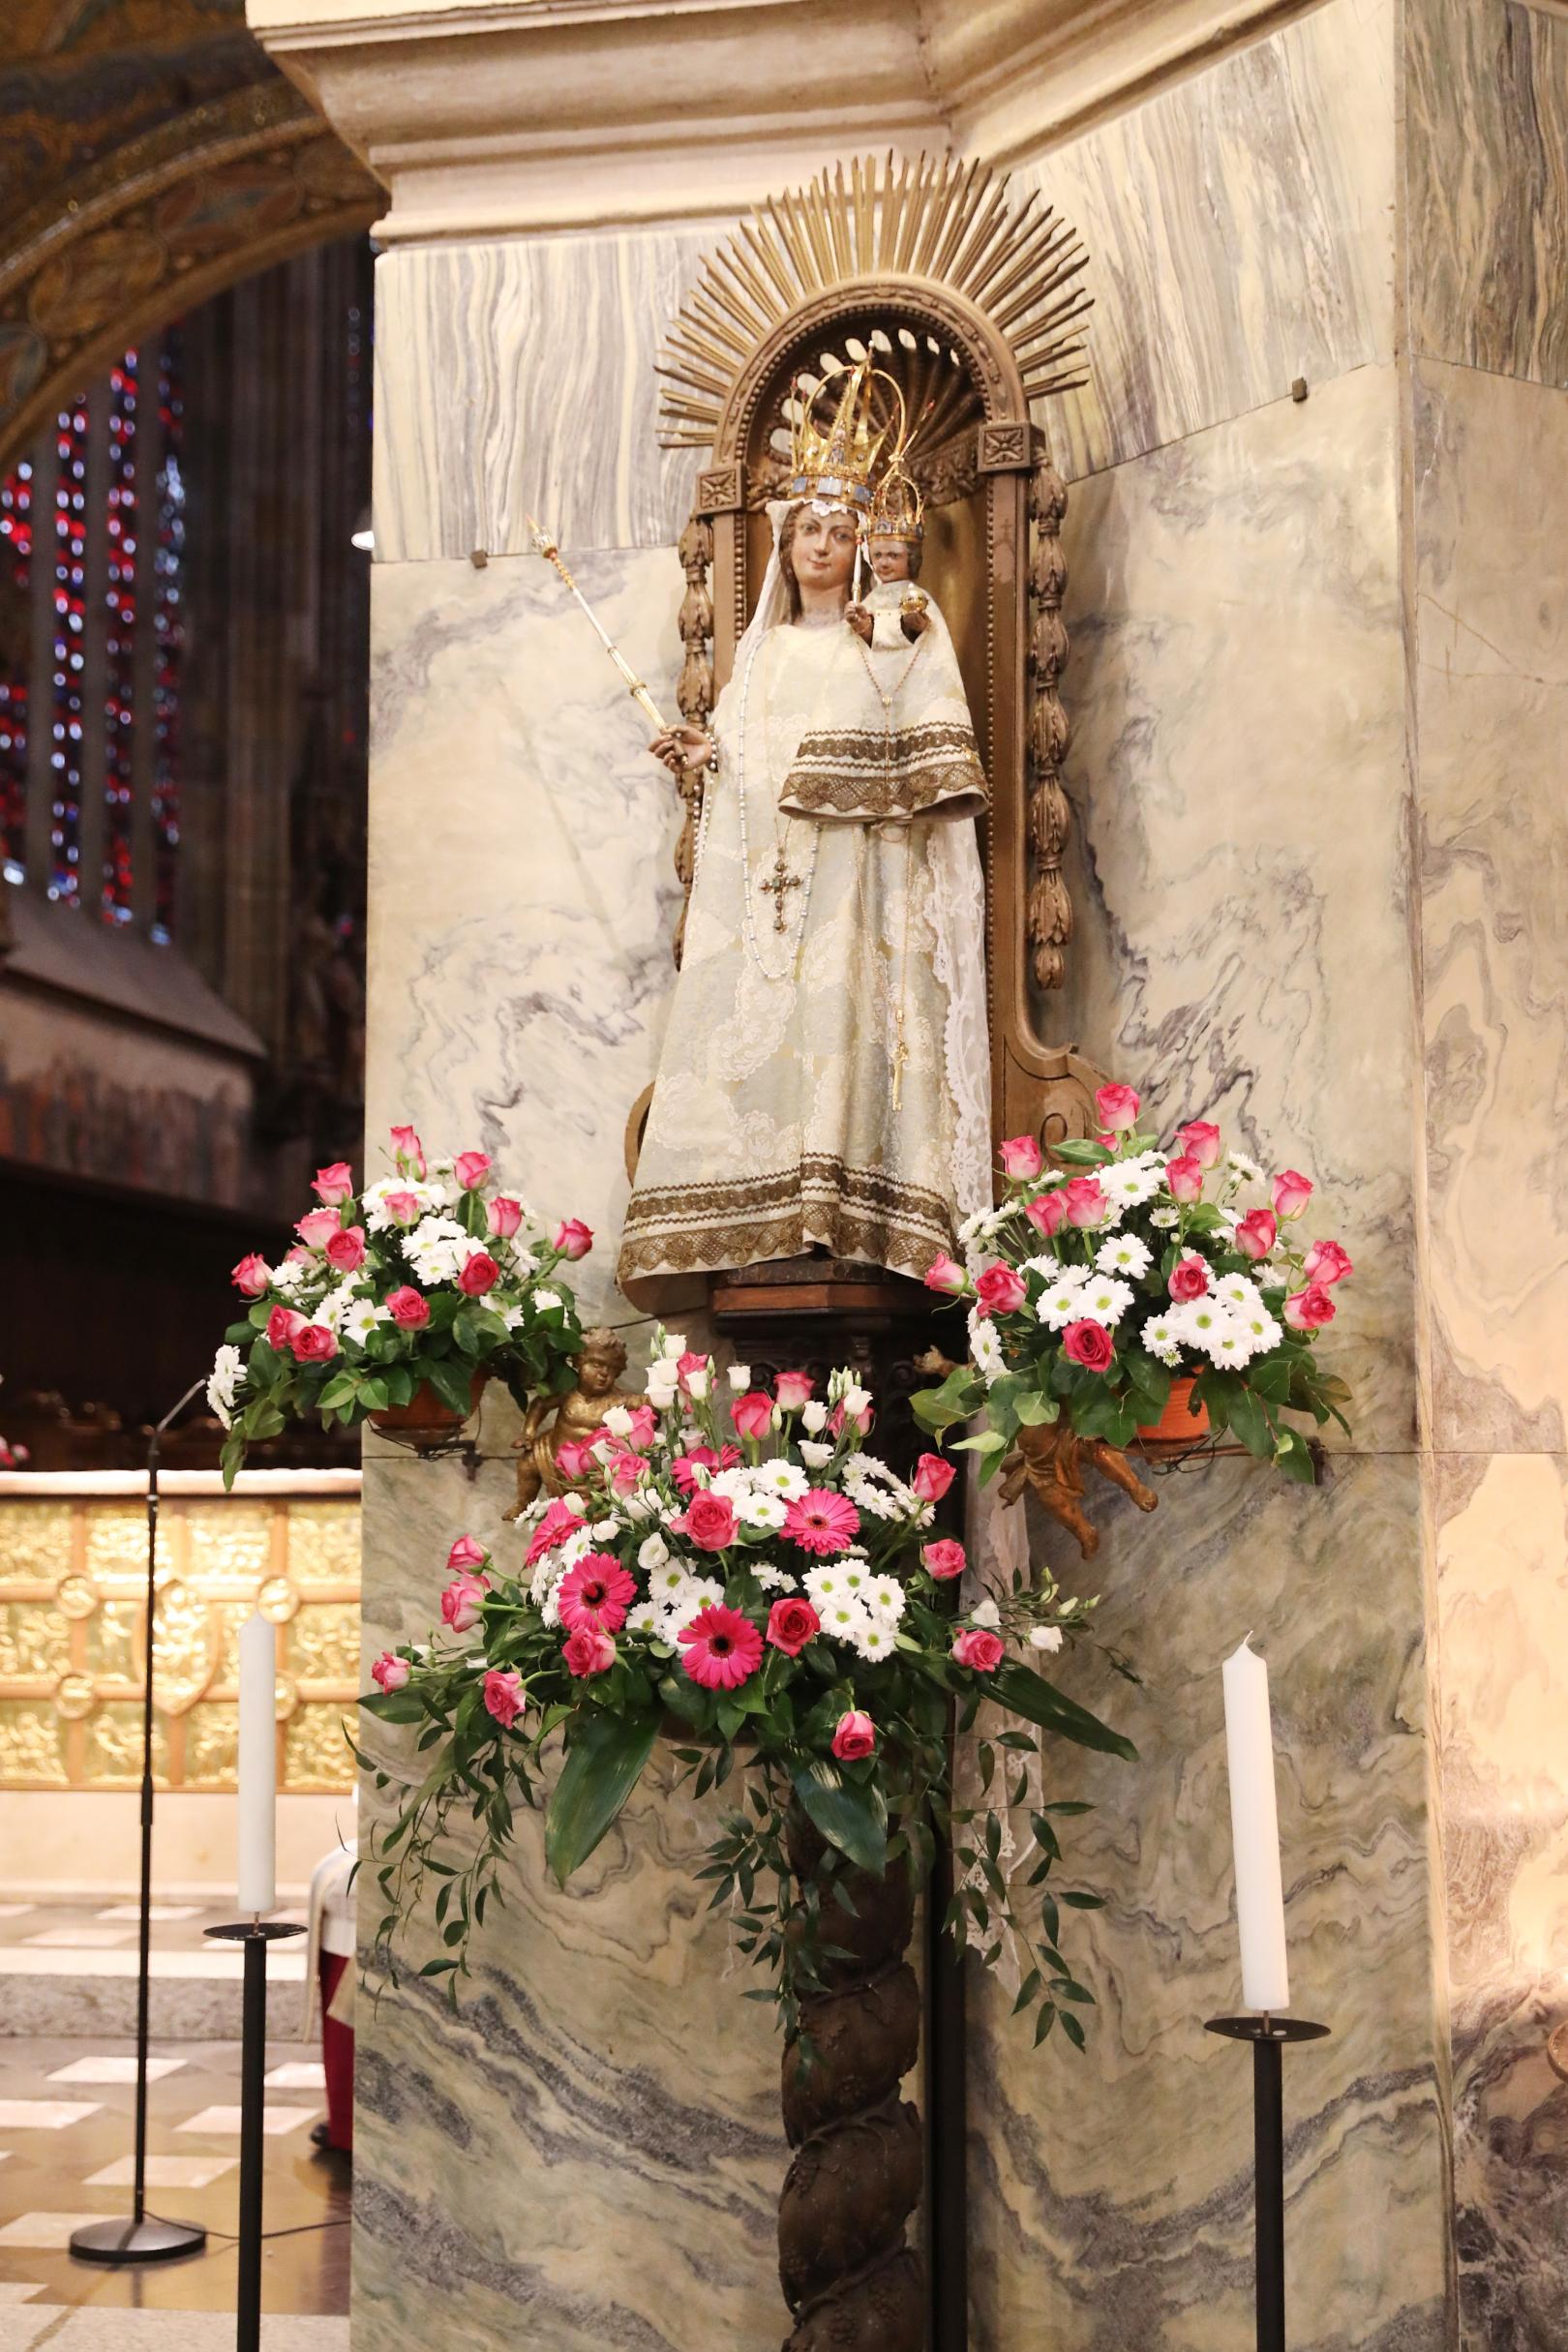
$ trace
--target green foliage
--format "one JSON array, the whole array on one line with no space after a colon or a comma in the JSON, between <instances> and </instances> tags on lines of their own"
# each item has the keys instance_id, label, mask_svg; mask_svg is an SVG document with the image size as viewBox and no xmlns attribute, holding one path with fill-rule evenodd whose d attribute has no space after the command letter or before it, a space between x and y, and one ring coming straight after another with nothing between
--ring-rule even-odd
<instances>
[{"instance_id":1,"label":"green foliage","mask_svg":"<svg viewBox=\"0 0 1568 2352\"><path fill-rule=\"evenodd\" d=\"M546 1861L561 1886L593 1851L618 1816L648 1763L659 1728L656 1716L620 1716L594 1710L575 1729L567 1749L566 1761L548 1804L545 1834Z\"/></svg>"}]
</instances>

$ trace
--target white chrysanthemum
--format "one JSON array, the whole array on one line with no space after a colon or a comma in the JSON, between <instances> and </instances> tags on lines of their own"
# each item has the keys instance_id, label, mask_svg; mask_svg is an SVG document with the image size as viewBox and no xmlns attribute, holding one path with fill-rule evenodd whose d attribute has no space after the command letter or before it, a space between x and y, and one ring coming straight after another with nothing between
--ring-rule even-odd
<instances>
[{"instance_id":1,"label":"white chrysanthemum","mask_svg":"<svg viewBox=\"0 0 1568 2352\"><path fill-rule=\"evenodd\" d=\"M1265 1172L1257 1162L1242 1152L1233 1150L1227 1154L1227 1166L1240 1177L1255 1182L1264 1182Z\"/></svg>"},{"instance_id":2,"label":"white chrysanthemum","mask_svg":"<svg viewBox=\"0 0 1568 2352\"><path fill-rule=\"evenodd\" d=\"M1244 1319L1232 1310L1226 1309L1224 1322L1210 1332L1205 1342L1205 1348L1212 1362L1220 1369L1238 1370L1250 1362L1256 1351L1252 1336Z\"/></svg>"},{"instance_id":3,"label":"white chrysanthemum","mask_svg":"<svg viewBox=\"0 0 1568 2352\"><path fill-rule=\"evenodd\" d=\"M742 1525L759 1530L775 1531L784 1525L788 1507L783 1496L773 1493L753 1492L743 1496L738 1504L738 1518Z\"/></svg>"},{"instance_id":4,"label":"white chrysanthemum","mask_svg":"<svg viewBox=\"0 0 1568 2352\"><path fill-rule=\"evenodd\" d=\"M1181 1336L1170 1312L1161 1312L1145 1322L1140 1336L1143 1348L1168 1366L1174 1366L1180 1362Z\"/></svg>"},{"instance_id":5,"label":"white chrysanthemum","mask_svg":"<svg viewBox=\"0 0 1568 2352\"><path fill-rule=\"evenodd\" d=\"M751 1474L751 1480L757 1492L776 1495L788 1501L806 1493L810 1483L799 1466L781 1457L757 1464ZM832 1449L828 1448L827 1454L829 1459Z\"/></svg>"},{"instance_id":6,"label":"white chrysanthemum","mask_svg":"<svg viewBox=\"0 0 1568 2352\"><path fill-rule=\"evenodd\" d=\"M320 1278L322 1270L319 1265L312 1265L300 1260L286 1258L271 1270L269 1278L270 1287L286 1299L296 1299L308 1288L314 1287Z\"/></svg>"},{"instance_id":7,"label":"white chrysanthemum","mask_svg":"<svg viewBox=\"0 0 1568 2352\"><path fill-rule=\"evenodd\" d=\"M1161 1176L1160 1170L1133 1160L1096 1170L1103 1193L1121 1209L1140 1205L1154 1197L1161 1190Z\"/></svg>"},{"instance_id":8,"label":"white chrysanthemum","mask_svg":"<svg viewBox=\"0 0 1568 2352\"><path fill-rule=\"evenodd\" d=\"M493 1311L498 1312L508 1330L514 1332L522 1327L526 1319L525 1310L521 1304L516 1304L495 1307L492 1300Z\"/></svg>"},{"instance_id":9,"label":"white chrysanthemum","mask_svg":"<svg viewBox=\"0 0 1568 2352\"><path fill-rule=\"evenodd\" d=\"M725 1587L718 1579L687 1576L675 1592L664 1596L660 1602L661 1620L667 1637L673 1640L704 1608L723 1603Z\"/></svg>"},{"instance_id":10,"label":"white chrysanthemum","mask_svg":"<svg viewBox=\"0 0 1568 2352\"><path fill-rule=\"evenodd\" d=\"M534 1308L542 1312L561 1309L564 1304L559 1293L548 1287L539 1287L534 1290L531 1295Z\"/></svg>"},{"instance_id":11,"label":"white chrysanthemum","mask_svg":"<svg viewBox=\"0 0 1568 2352\"><path fill-rule=\"evenodd\" d=\"M894 1628L870 1614L863 1614L862 1622L840 1636L847 1641L860 1658L868 1663L876 1663L894 1654L896 1647Z\"/></svg>"},{"instance_id":12,"label":"white chrysanthemum","mask_svg":"<svg viewBox=\"0 0 1568 2352\"><path fill-rule=\"evenodd\" d=\"M1162 1230L1175 1227L1180 1222L1180 1213L1177 1208L1169 1206L1157 1206L1149 1211L1149 1222L1154 1226Z\"/></svg>"},{"instance_id":13,"label":"white chrysanthemum","mask_svg":"<svg viewBox=\"0 0 1568 2352\"><path fill-rule=\"evenodd\" d=\"M803 1579L804 1589L818 1610L848 1596L848 1588L841 1566L835 1562L818 1566L807 1571Z\"/></svg>"},{"instance_id":14,"label":"white chrysanthemum","mask_svg":"<svg viewBox=\"0 0 1568 2352\"><path fill-rule=\"evenodd\" d=\"M990 1319L972 1312L969 1321L969 1333L973 1361L988 1385L993 1385L1006 1372L1006 1361L1000 1338L994 1323Z\"/></svg>"},{"instance_id":15,"label":"white chrysanthemum","mask_svg":"<svg viewBox=\"0 0 1568 2352\"><path fill-rule=\"evenodd\" d=\"M226 1430L231 1428L236 1393L245 1378L245 1364L240 1350L236 1345L225 1344L218 1347L206 1391L209 1405Z\"/></svg>"},{"instance_id":16,"label":"white chrysanthemum","mask_svg":"<svg viewBox=\"0 0 1568 2352\"><path fill-rule=\"evenodd\" d=\"M962 1221L957 1229L957 1239L960 1245L967 1245L991 1237L1006 1223L1012 1212L1012 1203L976 1212Z\"/></svg>"},{"instance_id":17,"label":"white chrysanthemum","mask_svg":"<svg viewBox=\"0 0 1568 2352\"><path fill-rule=\"evenodd\" d=\"M1256 1285L1247 1277L1239 1273L1232 1273L1222 1278L1216 1285L1214 1294L1219 1300L1242 1312L1255 1312L1262 1311L1263 1301Z\"/></svg>"},{"instance_id":18,"label":"white chrysanthemum","mask_svg":"<svg viewBox=\"0 0 1568 2352\"><path fill-rule=\"evenodd\" d=\"M1102 1244L1095 1256L1095 1267L1103 1275L1128 1278L1135 1280L1147 1272L1152 1262L1152 1253L1147 1244L1134 1234L1112 1235Z\"/></svg>"},{"instance_id":19,"label":"white chrysanthemum","mask_svg":"<svg viewBox=\"0 0 1568 2352\"><path fill-rule=\"evenodd\" d=\"M367 1186L361 1195L362 1219L370 1234L377 1234L393 1229L397 1222L386 1207L387 1200L392 1194L412 1196L421 1216L437 1212L447 1204L446 1188L394 1175Z\"/></svg>"},{"instance_id":20,"label":"white chrysanthemum","mask_svg":"<svg viewBox=\"0 0 1568 2352\"><path fill-rule=\"evenodd\" d=\"M510 1272L515 1279L526 1282L539 1271L541 1261L536 1253L530 1251L519 1251L514 1248L511 1252Z\"/></svg>"},{"instance_id":21,"label":"white chrysanthemum","mask_svg":"<svg viewBox=\"0 0 1568 2352\"><path fill-rule=\"evenodd\" d=\"M869 1613L862 1602L851 1596L823 1601L813 1597L813 1604L816 1608L824 1632L834 1639L856 1643L859 1635L869 1628L871 1621Z\"/></svg>"},{"instance_id":22,"label":"white chrysanthemum","mask_svg":"<svg viewBox=\"0 0 1568 2352\"><path fill-rule=\"evenodd\" d=\"M343 1337L363 1348L375 1329L391 1319L389 1310L371 1299L361 1298L352 1301L343 1318L341 1328Z\"/></svg>"},{"instance_id":23,"label":"white chrysanthemum","mask_svg":"<svg viewBox=\"0 0 1568 2352\"><path fill-rule=\"evenodd\" d=\"M816 1469L824 1468L831 1460L836 1447L830 1443L802 1438L799 1442L799 1448L803 1462L809 1467Z\"/></svg>"},{"instance_id":24,"label":"white chrysanthemum","mask_svg":"<svg viewBox=\"0 0 1568 2352\"><path fill-rule=\"evenodd\" d=\"M645 1600L634 1605L628 1613L625 1622L625 1629L628 1634L642 1635L657 1638L660 1632L660 1611L652 1600Z\"/></svg>"},{"instance_id":25,"label":"white chrysanthemum","mask_svg":"<svg viewBox=\"0 0 1568 2352\"><path fill-rule=\"evenodd\" d=\"M1280 1344L1284 1335L1281 1323L1260 1305L1255 1309L1235 1309L1236 1312L1251 1338L1253 1356L1265 1353Z\"/></svg>"},{"instance_id":26,"label":"white chrysanthemum","mask_svg":"<svg viewBox=\"0 0 1568 2352\"><path fill-rule=\"evenodd\" d=\"M793 1593L799 1589L796 1578L782 1569L767 1563L750 1564L752 1574L764 1590L776 1593Z\"/></svg>"},{"instance_id":27,"label":"white chrysanthemum","mask_svg":"<svg viewBox=\"0 0 1568 2352\"><path fill-rule=\"evenodd\" d=\"M455 1220L439 1213L427 1216L403 1237L403 1250L422 1283L431 1284L454 1282L476 1246L473 1239Z\"/></svg>"},{"instance_id":28,"label":"white chrysanthemum","mask_svg":"<svg viewBox=\"0 0 1568 2352\"><path fill-rule=\"evenodd\" d=\"M1110 1328L1114 1327L1132 1303L1133 1293L1130 1284L1110 1277L1097 1274L1082 1285L1078 1295L1081 1303L1080 1312Z\"/></svg>"},{"instance_id":29,"label":"white chrysanthemum","mask_svg":"<svg viewBox=\"0 0 1568 2352\"><path fill-rule=\"evenodd\" d=\"M1060 1268L1054 1280L1048 1282L1038 1303L1037 1312L1040 1321L1049 1329L1060 1330L1086 1313L1083 1299L1085 1285L1093 1277L1090 1269L1076 1266Z\"/></svg>"},{"instance_id":30,"label":"white chrysanthemum","mask_svg":"<svg viewBox=\"0 0 1568 2352\"><path fill-rule=\"evenodd\" d=\"M1177 1342L1207 1350L1210 1335L1229 1322L1231 1312L1208 1294L1194 1301L1186 1302L1172 1309L1167 1318Z\"/></svg>"},{"instance_id":31,"label":"white chrysanthemum","mask_svg":"<svg viewBox=\"0 0 1568 2352\"><path fill-rule=\"evenodd\" d=\"M698 1471L709 1490L737 1503L753 1493L752 1473L746 1466L739 1465L715 1471Z\"/></svg>"},{"instance_id":32,"label":"white chrysanthemum","mask_svg":"<svg viewBox=\"0 0 1568 2352\"><path fill-rule=\"evenodd\" d=\"M904 1613L907 1604L907 1596L903 1586L895 1577L880 1576L871 1579L865 1587L863 1597L874 1617L890 1625L896 1625Z\"/></svg>"}]
</instances>

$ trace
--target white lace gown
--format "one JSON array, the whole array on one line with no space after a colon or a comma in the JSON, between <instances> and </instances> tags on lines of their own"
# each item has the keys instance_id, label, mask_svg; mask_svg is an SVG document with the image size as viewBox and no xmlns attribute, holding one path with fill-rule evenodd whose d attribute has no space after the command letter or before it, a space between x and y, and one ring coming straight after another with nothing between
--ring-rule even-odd
<instances>
[{"instance_id":1,"label":"white lace gown","mask_svg":"<svg viewBox=\"0 0 1568 2352\"><path fill-rule=\"evenodd\" d=\"M678 1296L671 1280L804 1253L814 1245L917 1278L954 1244L956 1222L991 1199L983 884L974 821L986 794L951 642L934 604L931 626L915 647L873 652L842 622L778 624L748 639L712 717L720 768L709 778L683 951L622 1242L618 1280L634 1302L654 1310Z\"/></svg>"}]
</instances>

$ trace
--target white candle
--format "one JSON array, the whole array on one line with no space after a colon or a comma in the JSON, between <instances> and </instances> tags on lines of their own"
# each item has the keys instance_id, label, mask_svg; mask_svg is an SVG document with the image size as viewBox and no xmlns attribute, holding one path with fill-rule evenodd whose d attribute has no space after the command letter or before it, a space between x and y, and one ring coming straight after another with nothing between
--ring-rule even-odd
<instances>
[{"instance_id":1,"label":"white candle","mask_svg":"<svg viewBox=\"0 0 1568 2352\"><path fill-rule=\"evenodd\" d=\"M276 1831L276 1626L257 1612L247 1620L239 1635L238 1821L238 1906L242 1917L272 1912L276 1904L275 1860Z\"/></svg>"},{"instance_id":2,"label":"white candle","mask_svg":"<svg viewBox=\"0 0 1568 2352\"><path fill-rule=\"evenodd\" d=\"M1245 1642L1221 1666L1244 2003L1251 2009L1283 2015L1288 2010L1288 1976L1267 1666Z\"/></svg>"}]
</instances>

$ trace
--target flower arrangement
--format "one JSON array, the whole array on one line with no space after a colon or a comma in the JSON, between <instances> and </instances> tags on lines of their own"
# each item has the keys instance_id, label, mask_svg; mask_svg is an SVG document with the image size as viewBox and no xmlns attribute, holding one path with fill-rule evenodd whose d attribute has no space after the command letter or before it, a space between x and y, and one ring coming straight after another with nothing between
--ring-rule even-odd
<instances>
[{"instance_id":1,"label":"flower arrangement","mask_svg":"<svg viewBox=\"0 0 1568 2352\"><path fill-rule=\"evenodd\" d=\"M929 1867L936 1830L951 1827L961 1883L948 1924L983 1942L992 1960L1012 1937L1040 2038L1056 2021L1082 2047L1072 2005L1089 1999L1059 1949L1060 1908L1048 1875L1061 1851L1050 1817L1086 1808L1040 1800L1030 1816L1040 1853L1039 1930L1026 1929L998 1860L1004 1813L1026 1799L1027 1757L1046 1759L1051 1736L1129 1757L1131 1745L1044 1677L1048 1657L1085 1632L1093 1602L1064 1598L1052 1583L957 1602L965 1549L935 1525L954 1466L927 1453L908 1483L866 1448L873 1401L843 1370L818 1399L807 1375L784 1372L769 1391L753 1385L748 1366L731 1367L727 1416L719 1411L712 1360L661 1334L642 1403L613 1407L593 1436L560 1450L571 1492L535 1501L517 1523L523 1558L509 1569L467 1535L451 1547L437 1636L379 1655L362 1707L384 1722L417 1729L418 1763L395 1781L408 1792L375 1848L385 1909L376 1941L389 1948L430 1889L445 1948L420 1974L462 1977L511 1834L516 1801L545 1805L545 1857L562 1885L598 1844L634 1790L662 1730L671 1729L682 1779L700 1795L737 1780L744 1799L716 1831L700 1875L734 1912L739 1946L769 1974L787 2032L799 2033L800 1996L817 1988L846 1868ZM985 1792L978 1807L953 1803L951 1720L967 1731L986 1700L1015 1720L980 1745ZM786 1824L798 1808L814 1827L822 1859L806 1882L786 1852ZM558 1731L565 1758L546 1795L544 1749ZM383 1792L395 1785L388 1758L361 1757ZM990 1796L998 1748L1015 1777ZM1070 1890L1060 1903L1092 1908L1100 1898Z\"/></svg>"},{"instance_id":2,"label":"flower arrangement","mask_svg":"<svg viewBox=\"0 0 1568 2352\"><path fill-rule=\"evenodd\" d=\"M31 1458L29 1449L23 1444L13 1444L0 1435L0 1470L16 1470L26 1468Z\"/></svg>"},{"instance_id":3,"label":"flower arrangement","mask_svg":"<svg viewBox=\"0 0 1568 2352\"><path fill-rule=\"evenodd\" d=\"M1075 1434L1122 1447L1163 1414L1177 1380L1190 1381L1189 1410L1299 1482L1314 1478L1308 1442L1282 1416L1305 1412L1345 1428L1346 1384L1318 1368L1313 1342L1335 1316L1337 1287L1354 1269L1338 1241L1305 1241L1299 1229L1314 1188L1292 1168L1270 1177L1243 1153L1226 1150L1219 1127L1202 1119L1182 1125L1168 1153L1138 1128L1140 1097L1117 1083L1096 1094L1101 1136L1057 1145L1049 1167L1036 1138L1021 1135L1000 1145L1007 1197L962 1228L967 1267L944 1255L925 1277L931 1287L971 1301L969 1361L913 1402L921 1425L939 1433L984 1408L987 1428L961 1443L985 1457L982 1475L992 1475L1022 1431L1067 1418ZM1267 1187L1268 1201L1246 1205L1248 1189Z\"/></svg>"},{"instance_id":4,"label":"flower arrangement","mask_svg":"<svg viewBox=\"0 0 1568 2352\"><path fill-rule=\"evenodd\" d=\"M534 1230L523 1202L499 1191L487 1154L474 1150L429 1161L413 1128L391 1130L396 1172L357 1191L347 1162L322 1167L313 1181L317 1204L296 1224L297 1241L275 1266L254 1252L240 1259L230 1278L249 1305L246 1318L227 1329L207 1386L208 1402L227 1432L221 1460L229 1486L251 1441L278 1434L288 1421L316 1412L325 1426L354 1424L372 1413L408 1406L423 1387L460 1420L472 1409L477 1378L497 1373L525 1407L533 1394L565 1392L572 1384L571 1361L583 1342L572 1292L554 1272L588 1253L593 1235L580 1220L566 1220L548 1238Z\"/></svg>"}]
</instances>

